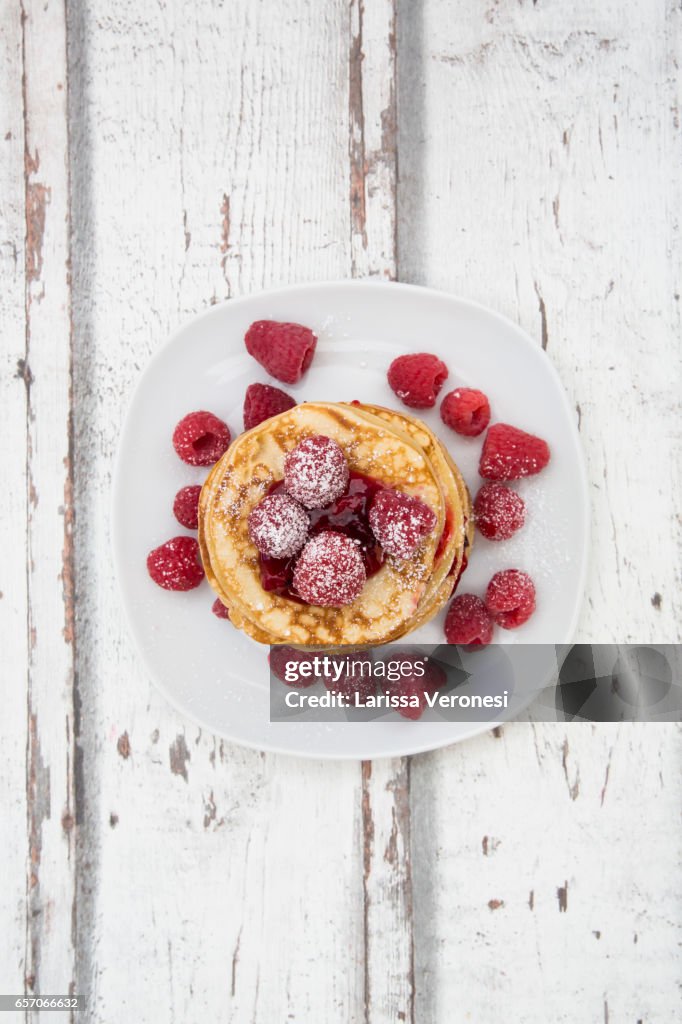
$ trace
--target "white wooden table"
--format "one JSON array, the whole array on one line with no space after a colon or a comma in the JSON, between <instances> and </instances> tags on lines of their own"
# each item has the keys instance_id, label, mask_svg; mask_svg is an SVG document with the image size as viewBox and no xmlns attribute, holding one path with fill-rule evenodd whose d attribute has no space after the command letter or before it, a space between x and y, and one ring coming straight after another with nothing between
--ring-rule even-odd
<instances>
[{"instance_id":1,"label":"white wooden table","mask_svg":"<svg viewBox=\"0 0 682 1024\"><path fill-rule=\"evenodd\" d=\"M575 405L592 485L594 546L580 640L680 640L679 507L680 233L679 61L682 14L678 0L243 0L68 0L2 0L0 122L0 304L2 323L0 618L2 625L2 798L0 972L2 992L85 993L89 1020L101 1022L465 1022L669 1022L682 1020L679 1002L680 732L676 727L513 725L453 748L390 763L309 763L232 747L186 722L153 689L130 646L112 576L107 522L112 462L125 408L140 369L173 328L206 305L282 283L375 274L435 286L481 301L519 322L550 354Z\"/></svg>"}]
</instances>

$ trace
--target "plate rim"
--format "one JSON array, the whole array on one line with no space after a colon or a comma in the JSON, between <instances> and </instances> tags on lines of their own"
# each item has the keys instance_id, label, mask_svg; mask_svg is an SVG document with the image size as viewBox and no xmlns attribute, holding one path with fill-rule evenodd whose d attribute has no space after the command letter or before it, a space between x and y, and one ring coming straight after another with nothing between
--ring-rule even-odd
<instances>
[{"instance_id":1,"label":"plate rim","mask_svg":"<svg viewBox=\"0 0 682 1024\"><path fill-rule=\"evenodd\" d=\"M491 317L513 333L517 339L545 368L558 386L579 468L582 526L584 537L576 597L571 618L564 636L555 643L572 643L584 602L591 545L591 517L587 465L580 437L566 390L556 368L544 349L536 344L523 328L505 315L475 300L428 286L376 278L341 278L321 281L297 283L262 289L222 301L189 316L179 323L157 347L136 378L125 406L112 473L109 507L109 540L117 593L133 648L151 682L176 712L199 727L227 741L249 749L309 760L358 761L410 756L436 750L463 742L500 726L510 724L514 719L471 723L471 727L456 737L411 744L398 743L395 747L375 755L370 753L309 751L305 749L294 749L271 742L257 742L234 735L208 724L176 699L169 691L140 644L124 594L121 549L118 534L116 506L123 478L123 454L132 406L143 381L153 373L155 366L188 328L220 314L225 306L245 305L266 296L273 299L296 292L322 291L329 288L372 289L379 291L397 291L448 302ZM355 723L338 723L342 727L356 728ZM409 723L390 723L405 729ZM266 722L269 727L287 724Z\"/></svg>"}]
</instances>

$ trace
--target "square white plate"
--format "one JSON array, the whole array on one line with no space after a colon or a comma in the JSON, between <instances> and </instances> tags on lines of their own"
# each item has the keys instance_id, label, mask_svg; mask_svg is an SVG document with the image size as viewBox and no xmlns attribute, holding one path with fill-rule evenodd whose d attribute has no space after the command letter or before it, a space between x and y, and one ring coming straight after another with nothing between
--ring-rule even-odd
<instances>
[{"instance_id":1,"label":"square white plate","mask_svg":"<svg viewBox=\"0 0 682 1024\"><path fill-rule=\"evenodd\" d=\"M547 439L553 458L543 473L514 484L527 503L527 523L510 541L492 544L479 535L458 592L483 593L488 580L498 570L515 567L529 572L537 588L537 611L521 629L495 636L508 642L569 644L575 630L584 588L588 543L588 488L574 414L556 373L542 349L513 323L477 304L426 289L400 284L349 281L297 286L231 301L208 310L178 330L153 358L138 382L123 429L114 481L112 533L115 565L133 637L155 682L176 708L215 734L252 747L309 756L364 758L402 755L436 748L490 728L494 723L388 720L375 723L270 723L267 650L210 612L214 596L207 582L188 594L160 590L146 574L146 556L151 549L184 531L172 516L173 499L180 486L202 482L209 470L189 467L178 459L170 442L174 426L187 412L206 408L228 422L234 436L241 431L244 392L250 382L269 382L266 372L246 353L243 340L246 329L257 319L303 322L319 335L314 363L298 385L286 389L299 400L350 401L354 399L403 408L385 380L389 363L400 353L429 351L443 359L451 371L440 397L459 385L477 387L489 396L493 422L505 421ZM447 445L474 495L481 484L477 469L482 440L462 438L441 423L437 407L422 416ZM407 642L442 643L443 614L409 637Z\"/></svg>"}]
</instances>

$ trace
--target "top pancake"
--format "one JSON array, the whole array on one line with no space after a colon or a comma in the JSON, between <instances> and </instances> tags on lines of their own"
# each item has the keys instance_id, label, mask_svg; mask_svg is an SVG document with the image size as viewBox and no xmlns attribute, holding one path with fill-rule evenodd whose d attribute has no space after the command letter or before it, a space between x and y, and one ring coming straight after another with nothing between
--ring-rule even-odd
<instances>
[{"instance_id":1,"label":"top pancake","mask_svg":"<svg viewBox=\"0 0 682 1024\"><path fill-rule=\"evenodd\" d=\"M435 615L449 598L458 579L466 547L473 543L473 521L469 492L456 465L440 440L421 420L405 413L383 407L357 403L359 411L370 413L403 430L422 447L431 462L443 491L445 506L445 525L431 577L417 614L410 626L410 630L417 629Z\"/></svg>"},{"instance_id":2,"label":"top pancake","mask_svg":"<svg viewBox=\"0 0 682 1024\"><path fill-rule=\"evenodd\" d=\"M434 562L445 520L445 499L435 469L422 447L398 426L350 406L321 403L305 403L274 417L237 438L209 476L202 490L200 505L200 543L208 577L235 617L256 623L271 642L311 645L373 644L403 632L417 611L433 572ZM357 600L341 609L309 606L263 590L260 580L258 552L248 536L248 515L273 483L283 478L285 455L306 437L321 433L336 440L345 452L351 470L375 477L388 486L420 498L436 512L437 526L410 560L387 559L377 573L369 578Z\"/></svg>"}]
</instances>

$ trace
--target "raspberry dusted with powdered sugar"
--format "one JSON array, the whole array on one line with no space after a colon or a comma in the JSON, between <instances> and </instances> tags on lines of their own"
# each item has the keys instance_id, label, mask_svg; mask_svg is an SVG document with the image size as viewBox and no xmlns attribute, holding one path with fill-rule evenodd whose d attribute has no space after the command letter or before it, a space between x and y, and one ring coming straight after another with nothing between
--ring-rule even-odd
<instances>
[{"instance_id":1,"label":"raspberry dusted with powdered sugar","mask_svg":"<svg viewBox=\"0 0 682 1024\"><path fill-rule=\"evenodd\" d=\"M339 445L332 439L323 435L313 435L306 438L285 457L284 474L285 487L289 495L308 508L321 508L331 503L345 491L349 478L349 471L345 455Z\"/></svg>"},{"instance_id":2,"label":"raspberry dusted with powdered sugar","mask_svg":"<svg viewBox=\"0 0 682 1024\"><path fill-rule=\"evenodd\" d=\"M365 703L367 699L376 693L376 684L372 676L373 658L371 651L354 651L347 654L333 655L329 656L336 676L337 666L341 666L341 673L339 678L323 677L323 683L327 690L343 695L353 702L357 693L360 703Z\"/></svg>"},{"instance_id":3,"label":"raspberry dusted with powdered sugar","mask_svg":"<svg viewBox=\"0 0 682 1024\"><path fill-rule=\"evenodd\" d=\"M174 500L173 509L174 516L181 525L191 530L196 530L198 527L198 519L199 499L201 491L201 486L197 485L190 485L182 488L178 491Z\"/></svg>"},{"instance_id":4,"label":"raspberry dusted with powdered sugar","mask_svg":"<svg viewBox=\"0 0 682 1024\"><path fill-rule=\"evenodd\" d=\"M172 440L176 452L183 461L194 466L209 466L217 462L229 447L231 438L230 431L226 424L212 413L205 411L197 411L186 415L175 427Z\"/></svg>"},{"instance_id":5,"label":"raspberry dusted with powdered sugar","mask_svg":"<svg viewBox=\"0 0 682 1024\"><path fill-rule=\"evenodd\" d=\"M387 377L389 386L407 407L422 409L433 407L444 382L448 376L448 368L437 356L427 353L414 353L397 357L389 366Z\"/></svg>"},{"instance_id":6,"label":"raspberry dusted with powdered sugar","mask_svg":"<svg viewBox=\"0 0 682 1024\"><path fill-rule=\"evenodd\" d=\"M486 606L495 622L507 630L519 627L529 619L535 609L535 588L531 577L521 570L509 569L495 574L488 585L485 597Z\"/></svg>"},{"instance_id":7,"label":"raspberry dusted with powdered sugar","mask_svg":"<svg viewBox=\"0 0 682 1024\"><path fill-rule=\"evenodd\" d=\"M474 501L475 522L478 530L485 538L495 541L507 540L524 525L526 511L524 502L520 495L508 487L496 482L488 482L481 487Z\"/></svg>"},{"instance_id":8,"label":"raspberry dusted with powdered sugar","mask_svg":"<svg viewBox=\"0 0 682 1024\"><path fill-rule=\"evenodd\" d=\"M149 575L156 584L164 589L175 591L185 591L193 589L201 583L204 577L204 571L200 561L199 545L196 539L188 536L178 536L157 547L147 556L147 567Z\"/></svg>"},{"instance_id":9,"label":"raspberry dusted with powdered sugar","mask_svg":"<svg viewBox=\"0 0 682 1024\"><path fill-rule=\"evenodd\" d=\"M323 531L312 538L305 546L296 564L293 580L295 592L308 604L326 607L341 607L352 603L360 593L366 581L366 573L360 548L351 538L334 531Z\"/></svg>"},{"instance_id":10,"label":"raspberry dusted with powdered sugar","mask_svg":"<svg viewBox=\"0 0 682 1024\"><path fill-rule=\"evenodd\" d=\"M400 559L406 559L412 556L428 534L432 532L437 523L437 517L433 510L418 498L391 489L384 489L376 494L369 515L369 522L374 535L386 552Z\"/></svg>"},{"instance_id":11,"label":"raspberry dusted with powdered sugar","mask_svg":"<svg viewBox=\"0 0 682 1024\"><path fill-rule=\"evenodd\" d=\"M493 634L494 625L490 614L483 601L478 597L472 594L463 594L455 597L451 603L447 613L444 628L446 639L449 644L454 644L472 646L485 646L491 642Z\"/></svg>"},{"instance_id":12,"label":"raspberry dusted with powdered sugar","mask_svg":"<svg viewBox=\"0 0 682 1024\"><path fill-rule=\"evenodd\" d=\"M387 681L384 685L384 689L387 694L401 698L407 698L406 704L402 704L396 709L402 717L412 720L419 720L428 704L427 696L433 697L447 684L447 676L441 665L430 659L409 650L395 652L391 650L390 661L400 665L399 678L394 681Z\"/></svg>"},{"instance_id":13,"label":"raspberry dusted with powdered sugar","mask_svg":"<svg viewBox=\"0 0 682 1024\"><path fill-rule=\"evenodd\" d=\"M309 531L310 521L307 512L290 496L280 493L267 495L249 514L248 525L250 538L263 555L274 558L288 558L293 556L303 547Z\"/></svg>"},{"instance_id":14,"label":"raspberry dusted with powdered sugar","mask_svg":"<svg viewBox=\"0 0 682 1024\"><path fill-rule=\"evenodd\" d=\"M550 460L550 450L546 442L541 438L504 423L496 423L489 429L484 442L479 464L479 472L481 476L490 480L509 481L536 474L546 467Z\"/></svg>"},{"instance_id":15,"label":"raspberry dusted with powdered sugar","mask_svg":"<svg viewBox=\"0 0 682 1024\"><path fill-rule=\"evenodd\" d=\"M299 688L305 688L315 685L319 680L319 676L307 674L312 664L313 653L284 645L272 647L268 659L271 673L288 686ZM297 670L300 665L306 665L306 674L302 674Z\"/></svg>"}]
</instances>

